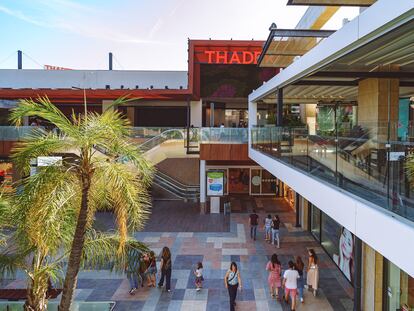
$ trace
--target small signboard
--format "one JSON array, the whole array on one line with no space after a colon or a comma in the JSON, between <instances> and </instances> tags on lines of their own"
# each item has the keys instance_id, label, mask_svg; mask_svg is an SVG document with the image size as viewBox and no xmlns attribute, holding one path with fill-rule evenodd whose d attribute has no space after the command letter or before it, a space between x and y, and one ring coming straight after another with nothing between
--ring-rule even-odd
<instances>
[{"instance_id":1,"label":"small signboard","mask_svg":"<svg viewBox=\"0 0 414 311\"><path fill-rule=\"evenodd\" d=\"M405 152L390 152L389 155L389 161L398 161L405 157Z\"/></svg>"},{"instance_id":2,"label":"small signboard","mask_svg":"<svg viewBox=\"0 0 414 311\"><path fill-rule=\"evenodd\" d=\"M39 167L46 166L50 166L58 163L61 164L62 158L61 156L41 156L37 158L37 166Z\"/></svg>"},{"instance_id":3,"label":"small signboard","mask_svg":"<svg viewBox=\"0 0 414 311\"><path fill-rule=\"evenodd\" d=\"M224 172L222 171L207 171L207 196L223 196L224 194Z\"/></svg>"}]
</instances>

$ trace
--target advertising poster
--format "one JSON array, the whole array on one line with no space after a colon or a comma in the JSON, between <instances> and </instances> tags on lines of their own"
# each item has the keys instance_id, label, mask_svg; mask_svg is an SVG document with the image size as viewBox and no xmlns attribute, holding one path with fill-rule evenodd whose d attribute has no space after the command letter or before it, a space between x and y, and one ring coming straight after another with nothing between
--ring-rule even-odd
<instances>
[{"instance_id":1,"label":"advertising poster","mask_svg":"<svg viewBox=\"0 0 414 311\"><path fill-rule=\"evenodd\" d=\"M348 230L342 226L339 242L338 254L333 254L333 258L335 262L350 282L354 281L353 280L353 274L354 266L353 268L354 246L354 237L352 233Z\"/></svg>"},{"instance_id":2,"label":"advertising poster","mask_svg":"<svg viewBox=\"0 0 414 311\"><path fill-rule=\"evenodd\" d=\"M224 172L222 171L208 171L207 174L207 195L210 196L223 196L224 192Z\"/></svg>"}]
</instances>

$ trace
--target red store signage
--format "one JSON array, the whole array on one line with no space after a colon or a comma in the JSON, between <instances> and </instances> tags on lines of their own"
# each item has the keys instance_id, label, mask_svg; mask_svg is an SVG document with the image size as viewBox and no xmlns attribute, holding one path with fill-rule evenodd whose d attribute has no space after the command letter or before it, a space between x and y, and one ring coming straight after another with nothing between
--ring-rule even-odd
<instances>
[{"instance_id":1,"label":"red store signage","mask_svg":"<svg viewBox=\"0 0 414 311\"><path fill-rule=\"evenodd\" d=\"M209 50L205 50L204 53L207 58L207 63L210 64L257 64L258 59L262 51L231 51Z\"/></svg>"}]
</instances>

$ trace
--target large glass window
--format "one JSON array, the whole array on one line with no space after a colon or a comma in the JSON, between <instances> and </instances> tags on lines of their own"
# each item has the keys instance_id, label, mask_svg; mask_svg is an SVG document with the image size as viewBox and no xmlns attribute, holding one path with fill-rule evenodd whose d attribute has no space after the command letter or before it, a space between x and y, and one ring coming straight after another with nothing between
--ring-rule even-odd
<instances>
[{"instance_id":1,"label":"large glass window","mask_svg":"<svg viewBox=\"0 0 414 311\"><path fill-rule=\"evenodd\" d=\"M228 183L229 185L228 187L229 193L249 193L250 168L230 168L229 171Z\"/></svg>"},{"instance_id":2,"label":"large glass window","mask_svg":"<svg viewBox=\"0 0 414 311\"><path fill-rule=\"evenodd\" d=\"M386 298L387 296L386 310L391 311L409 311L414 310L414 279L391 262L388 262L387 267L387 275L386 275L388 282L386 289Z\"/></svg>"},{"instance_id":3,"label":"large glass window","mask_svg":"<svg viewBox=\"0 0 414 311\"><path fill-rule=\"evenodd\" d=\"M261 184L262 179L261 174L261 169L251 169L251 194L260 194L261 192L260 186Z\"/></svg>"},{"instance_id":4,"label":"large glass window","mask_svg":"<svg viewBox=\"0 0 414 311\"><path fill-rule=\"evenodd\" d=\"M311 207L311 232L314 237L319 241L320 239L320 214L321 214L320 210L313 205Z\"/></svg>"},{"instance_id":5,"label":"large glass window","mask_svg":"<svg viewBox=\"0 0 414 311\"><path fill-rule=\"evenodd\" d=\"M265 170L262 170L262 194L276 194L276 178L269 172Z\"/></svg>"}]
</instances>

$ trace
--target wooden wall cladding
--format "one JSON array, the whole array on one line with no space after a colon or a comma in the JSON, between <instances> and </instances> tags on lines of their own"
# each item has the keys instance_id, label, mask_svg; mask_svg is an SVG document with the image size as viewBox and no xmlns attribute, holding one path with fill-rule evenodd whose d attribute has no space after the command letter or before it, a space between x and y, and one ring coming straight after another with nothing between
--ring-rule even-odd
<instances>
[{"instance_id":1,"label":"wooden wall cladding","mask_svg":"<svg viewBox=\"0 0 414 311\"><path fill-rule=\"evenodd\" d=\"M250 160L248 156L248 144L200 144L200 160L226 160L241 161L245 161Z\"/></svg>"},{"instance_id":2,"label":"wooden wall cladding","mask_svg":"<svg viewBox=\"0 0 414 311\"><path fill-rule=\"evenodd\" d=\"M11 153L11 149L13 148L13 144L16 142L10 141L0 141L0 156L5 157L9 157Z\"/></svg>"}]
</instances>

